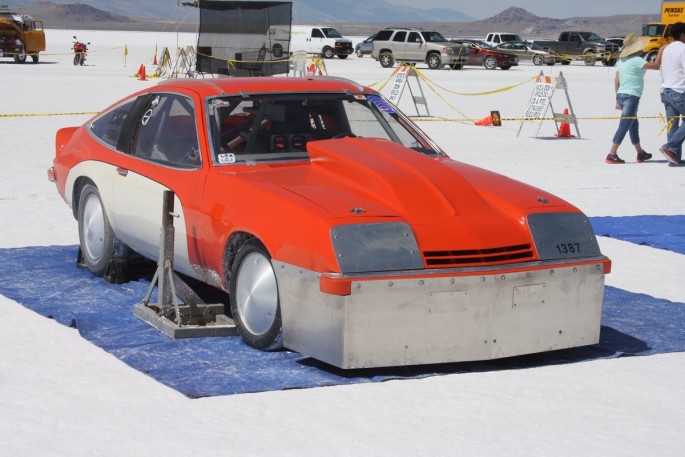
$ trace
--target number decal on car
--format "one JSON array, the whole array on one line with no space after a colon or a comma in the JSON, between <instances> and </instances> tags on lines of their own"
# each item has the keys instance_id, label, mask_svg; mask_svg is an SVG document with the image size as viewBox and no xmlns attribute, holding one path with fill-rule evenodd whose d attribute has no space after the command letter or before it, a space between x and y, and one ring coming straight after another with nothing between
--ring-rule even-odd
<instances>
[{"instance_id":1,"label":"number decal on car","mask_svg":"<svg viewBox=\"0 0 685 457\"><path fill-rule=\"evenodd\" d=\"M571 254L580 253L580 243L575 242L577 243L564 243L558 244L557 243L556 248L560 254Z\"/></svg>"}]
</instances>

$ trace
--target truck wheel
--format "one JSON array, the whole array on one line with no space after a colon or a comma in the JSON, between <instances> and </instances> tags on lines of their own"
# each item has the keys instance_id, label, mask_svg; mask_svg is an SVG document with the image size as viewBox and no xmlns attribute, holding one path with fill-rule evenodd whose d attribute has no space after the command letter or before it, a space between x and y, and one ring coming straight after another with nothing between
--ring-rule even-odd
<instances>
[{"instance_id":1,"label":"truck wheel","mask_svg":"<svg viewBox=\"0 0 685 457\"><path fill-rule=\"evenodd\" d=\"M39 62L39 56L38 54L34 54L30 57L32 58L32 62L35 64Z\"/></svg>"},{"instance_id":2,"label":"truck wheel","mask_svg":"<svg viewBox=\"0 0 685 457\"><path fill-rule=\"evenodd\" d=\"M583 60L586 66L591 66L595 65L596 61L596 56L592 53L585 53L583 56Z\"/></svg>"},{"instance_id":3,"label":"truck wheel","mask_svg":"<svg viewBox=\"0 0 685 457\"><path fill-rule=\"evenodd\" d=\"M495 58L491 56L488 56L484 58L483 63L484 67L489 70L493 70L497 68L497 62Z\"/></svg>"},{"instance_id":4,"label":"truck wheel","mask_svg":"<svg viewBox=\"0 0 685 457\"><path fill-rule=\"evenodd\" d=\"M543 64L543 56L542 56L538 54L534 55L532 59L532 63L537 66L539 66Z\"/></svg>"},{"instance_id":5,"label":"truck wheel","mask_svg":"<svg viewBox=\"0 0 685 457\"><path fill-rule=\"evenodd\" d=\"M652 62L656 59L658 52L659 51L653 50L646 54L645 59L648 62Z\"/></svg>"},{"instance_id":6,"label":"truck wheel","mask_svg":"<svg viewBox=\"0 0 685 457\"><path fill-rule=\"evenodd\" d=\"M567 59L562 59L561 62L562 65L569 65L571 64L571 60Z\"/></svg>"},{"instance_id":7,"label":"truck wheel","mask_svg":"<svg viewBox=\"0 0 685 457\"><path fill-rule=\"evenodd\" d=\"M443 66L442 65L441 59L439 55L435 53L432 53L428 55L427 60L428 67L431 69L439 69Z\"/></svg>"},{"instance_id":8,"label":"truck wheel","mask_svg":"<svg viewBox=\"0 0 685 457\"><path fill-rule=\"evenodd\" d=\"M324 47L322 51L322 54L325 59L331 59L334 57L334 53L332 48L328 47Z\"/></svg>"},{"instance_id":9,"label":"truck wheel","mask_svg":"<svg viewBox=\"0 0 685 457\"><path fill-rule=\"evenodd\" d=\"M232 318L241 337L249 345L255 348L265 350L273 350L282 348L282 325L278 284L269 253L257 239L250 239L239 248L235 260L231 269L229 298Z\"/></svg>"},{"instance_id":10,"label":"truck wheel","mask_svg":"<svg viewBox=\"0 0 685 457\"><path fill-rule=\"evenodd\" d=\"M463 69L464 65L460 63L454 63L451 68L455 70L459 70Z\"/></svg>"},{"instance_id":11,"label":"truck wheel","mask_svg":"<svg viewBox=\"0 0 685 457\"><path fill-rule=\"evenodd\" d=\"M612 67L616 64L617 60L618 59L613 58L610 58L602 60L602 64L605 66Z\"/></svg>"},{"instance_id":12,"label":"truck wheel","mask_svg":"<svg viewBox=\"0 0 685 457\"><path fill-rule=\"evenodd\" d=\"M284 52L282 45L278 44L274 44L272 48L272 53L274 57L279 58L283 56Z\"/></svg>"},{"instance_id":13,"label":"truck wheel","mask_svg":"<svg viewBox=\"0 0 685 457\"><path fill-rule=\"evenodd\" d=\"M344 59L343 60L347 58L349 56L345 54L342 54L338 55L339 60L340 59Z\"/></svg>"},{"instance_id":14,"label":"truck wheel","mask_svg":"<svg viewBox=\"0 0 685 457\"><path fill-rule=\"evenodd\" d=\"M394 63L394 59L392 53L388 51L384 51L379 55L379 59L380 63L383 68L389 68L393 67Z\"/></svg>"},{"instance_id":15,"label":"truck wheel","mask_svg":"<svg viewBox=\"0 0 685 457\"><path fill-rule=\"evenodd\" d=\"M22 47L19 53L14 56L14 60L16 64L17 63L21 64L25 63L27 56L24 48Z\"/></svg>"}]
</instances>

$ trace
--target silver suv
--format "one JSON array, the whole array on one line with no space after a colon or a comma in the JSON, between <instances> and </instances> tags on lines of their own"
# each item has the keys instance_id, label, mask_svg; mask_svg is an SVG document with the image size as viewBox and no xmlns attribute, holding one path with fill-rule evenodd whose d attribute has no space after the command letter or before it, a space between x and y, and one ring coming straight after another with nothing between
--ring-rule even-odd
<instances>
[{"instance_id":1,"label":"silver suv","mask_svg":"<svg viewBox=\"0 0 685 457\"><path fill-rule=\"evenodd\" d=\"M468 60L467 48L459 44L451 43L438 32L411 28L388 28L378 32L373 42L372 57L379 61L382 67L387 68L392 67L396 61L409 62L424 62L432 69L438 69L448 65L455 69L461 69Z\"/></svg>"}]
</instances>

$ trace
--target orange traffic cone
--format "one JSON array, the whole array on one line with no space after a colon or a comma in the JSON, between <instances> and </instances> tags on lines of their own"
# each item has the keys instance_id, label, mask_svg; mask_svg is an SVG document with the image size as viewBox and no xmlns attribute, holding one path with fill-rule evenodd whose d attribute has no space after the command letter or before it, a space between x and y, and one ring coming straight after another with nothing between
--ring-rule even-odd
<instances>
[{"instance_id":1,"label":"orange traffic cone","mask_svg":"<svg viewBox=\"0 0 685 457\"><path fill-rule=\"evenodd\" d=\"M488 126L493 125L492 116L490 115L487 116L477 121L475 121L475 125L484 126Z\"/></svg>"},{"instance_id":2,"label":"orange traffic cone","mask_svg":"<svg viewBox=\"0 0 685 457\"><path fill-rule=\"evenodd\" d=\"M157 66L158 64L156 55L154 55L153 61L152 65Z\"/></svg>"},{"instance_id":3,"label":"orange traffic cone","mask_svg":"<svg viewBox=\"0 0 685 457\"><path fill-rule=\"evenodd\" d=\"M575 136L571 134L570 129L570 124L567 122L562 122L560 126L558 134L556 136L559 138L571 138ZM564 115L568 115L569 113L568 109L564 109Z\"/></svg>"},{"instance_id":4,"label":"orange traffic cone","mask_svg":"<svg viewBox=\"0 0 685 457\"><path fill-rule=\"evenodd\" d=\"M133 76L137 78L141 77L140 76L143 65L141 63L141 65L138 69L137 71Z\"/></svg>"},{"instance_id":5,"label":"orange traffic cone","mask_svg":"<svg viewBox=\"0 0 685 457\"><path fill-rule=\"evenodd\" d=\"M144 64L142 64L139 71L139 78L137 78L141 81L146 81L146 69Z\"/></svg>"}]
</instances>

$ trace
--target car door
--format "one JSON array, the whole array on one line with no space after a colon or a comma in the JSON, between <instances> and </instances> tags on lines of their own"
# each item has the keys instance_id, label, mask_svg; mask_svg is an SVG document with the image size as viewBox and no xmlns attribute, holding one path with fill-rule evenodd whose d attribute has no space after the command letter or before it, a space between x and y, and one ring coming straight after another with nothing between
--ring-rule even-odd
<instances>
[{"instance_id":1,"label":"car door","mask_svg":"<svg viewBox=\"0 0 685 457\"><path fill-rule=\"evenodd\" d=\"M129 159L118 166L113 181L113 215L118 230L117 235L130 247L144 256L158 259L162 216L163 191L169 190L175 193L174 206L175 248L174 265L177 270L192 275L191 258L188 247L194 245L193 228L201 201L205 174L199 145L198 120L192 99L179 94L156 94L145 98L143 106L130 129L132 133L132 141L128 147Z\"/></svg>"}]
</instances>

